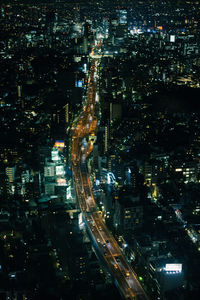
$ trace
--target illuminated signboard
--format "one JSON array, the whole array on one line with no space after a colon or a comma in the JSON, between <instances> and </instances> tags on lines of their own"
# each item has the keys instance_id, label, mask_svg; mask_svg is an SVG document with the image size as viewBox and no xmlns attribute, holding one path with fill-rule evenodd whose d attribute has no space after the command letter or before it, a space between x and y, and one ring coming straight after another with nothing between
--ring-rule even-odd
<instances>
[{"instance_id":1,"label":"illuminated signboard","mask_svg":"<svg viewBox=\"0 0 200 300\"><path fill-rule=\"evenodd\" d=\"M66 194L68 200L69 199L72 197L71 192L71 187L69 185L66 190L67 196Z\"/></svg>"},{"instance_id":2,"label":"illuminated signboard","mask_svg":"<svg viewBox=\"0 0 200 300\"><path fill-rule=\"evenodd\" d=\"M170 272L182 272L182 264L166 264L165 269L165 271Z\"/></svg>"},{"instance_id":3,"label":"illuminated signboard","mask_svg":"<svg viewBox=\"0 0 200 300\"><path fill-rule=\"evenodd\" d=\"M170 42L175 42L175 35L170 35Z\"/></svg>"},{"instance_id":4,"label":"illuminated signboard","mask_svg":"<svg viewBox=\"0 0 200 300\"><path fill-rule=\"evenodd\" d=\"M58 165L60 166L56 166L56 173L57 177L59 175L64 175L65 174L64 167L63 165Z\"/></svg>"},{"instance_id":5,"label":"illuminated signboard","mask_svg":"<svg viewBox=\"0 0 200 300\"><path fill-rule=\"evenodd\" d=\"M54 147L59 148L64 148L65 146L65 144L63 140L59 140L55 141Z\"/></svg>"},{"instance_id":6,"label":"illuminated signboard","mask_svg":"<svg viewBox=\"0 0 200 300\"><path fill-rule=\"evenodd\" d=\"M66 186L67 184L66 183L66 179L62 178L58 178L57 181L57 185L60 186Z\"/></svg>"},{"instance_id":7,"label":"illuminated signboard","mask_svg":"<svg viewBox=\"0 0 200 300\"><path fill-rule=\"evenodd\" d=\"M60 158L58 152L59 154L58 149L51 151L51 159L54 161L58 161Z\"/></svg>"}]
</instances>

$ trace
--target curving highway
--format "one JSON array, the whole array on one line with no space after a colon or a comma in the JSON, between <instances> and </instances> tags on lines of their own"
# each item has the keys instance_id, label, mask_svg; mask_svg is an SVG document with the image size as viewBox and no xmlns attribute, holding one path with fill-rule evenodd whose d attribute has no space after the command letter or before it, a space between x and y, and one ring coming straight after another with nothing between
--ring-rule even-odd
<instances>
[{"instance_id":1,"label":"curving highway","mask_svg":"<svg viewBox=\"0 0 200 300\"><path fill-rule=\"evenodd\" d=\"M95 116L96 91L97 83L98 59L91 59L91 65L88 80L88 91L86 104L83 108L83 112L81 113L75 129L73 130L72 143L72 150L71 157L75 188L78 202L88 229L94 243L106 265L116 285L124 299L141 300L148 300L148 298L140 283L137 278L137 276L127 262L116 241L107 228L101 217L97 211L96 205L92 191L86 161L93 148L94 138L95 132L97 128L97 119Z\"/></svg>"}]
</instances>

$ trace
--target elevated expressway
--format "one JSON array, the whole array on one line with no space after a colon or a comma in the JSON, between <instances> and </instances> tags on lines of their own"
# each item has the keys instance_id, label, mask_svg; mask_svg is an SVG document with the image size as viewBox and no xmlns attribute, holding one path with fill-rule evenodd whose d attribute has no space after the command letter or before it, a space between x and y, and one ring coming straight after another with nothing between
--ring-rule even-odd
<instances>
[{"instance_id":1,"label":"elevated expressway","mask_svg":"<svg viewBox=\"0 0 200 300\"><path fill-rule=\"evenodd\" d=\"M88 88L87 101L80 116L76 126L73 132L72 141L72 151L71 156L75 188L78 202L84 218L87 230L88 230L90 237L97 250L98 254L103 261L112 277L123 299L142 300L148 300L147 296L139 282L135 273L127 262L116 241L107 228L100 215L97 211L96 205L92 191L86 161L93 148L93 141L87 143L83 146L83 140L95 133L97 126L97 120L95 116L96 90L97 83L96 82L97 78L98 60L96 57L91 60L91 66L88 79Z\"/></svg>"}]
</instances>

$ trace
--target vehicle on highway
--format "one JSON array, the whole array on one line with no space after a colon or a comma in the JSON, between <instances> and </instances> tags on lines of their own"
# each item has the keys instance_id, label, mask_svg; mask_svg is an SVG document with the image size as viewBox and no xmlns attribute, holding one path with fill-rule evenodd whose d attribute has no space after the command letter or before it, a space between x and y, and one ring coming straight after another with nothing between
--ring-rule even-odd
<instances>
[{"instance_id":1,"label":"vehicle on highway","mask_svg":"<svg viewBox=\"0 0 200 300\"><path fill-rule=\"evenodd\" d=\"M126 277L129 277L130 276L130 272L128 271L126 271Z\"/></svg>"}]
</instances>

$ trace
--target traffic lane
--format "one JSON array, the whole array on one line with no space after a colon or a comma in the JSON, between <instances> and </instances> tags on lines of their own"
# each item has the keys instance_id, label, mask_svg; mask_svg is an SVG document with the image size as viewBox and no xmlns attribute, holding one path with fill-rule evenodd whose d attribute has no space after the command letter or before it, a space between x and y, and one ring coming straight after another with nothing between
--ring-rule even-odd
<instances>
[{"instance_id":1,"label":"traffic lane","mask_svg":"<svg viewBox=\"0 0 200 300\"><path fill-rule=\"evenodd\" d=\"M128 298L130 296L130 292L129 290L130 288L128 284L124 278L123 272L121 271L119 267L115 268L116 264L112 256L108 257L105 257L105 259L110 268L110 270L114 277L120 287L121 291L122 291L124 296Z\"/></svg>"},{"instance_id":2,"label":"traffic lane","mask_svg":"<svg viewBox=\"0 0 200 300\"><path fill-rule=\"evenodd\" d=\"M115 270L116 275L116 279L117 278L119 274L119 278L120 276L119 281L120 279L120 277L122 281L121 284L121 288L124 286L122 285L126 286L126 291L127 289L127 284L126 280L123 279L123 272L118 272L120 271L116 272ZM99 232L97 226L96 229L96 235L98 235L97 239L99 239L101 246L102 248L102 242L103 238L102 241L99 236ZM87 131L87 130L88 129L84 130ZM100 224L99 222L98 226ZM101 237L101 234L100 235Z\"/></svg>"},{"instance_id":3,"label":"traffic lane","mask_svg":"<svg viewBox=\"0 0 200 300\"><path fill-rule=\"evenodd\" d=\"M109 248L108 250L108 246L106 246L105 242L105 238L107 238L107 236L105 236L105 232L103 231L102 227L105 227L103 223L101 222L99 218L97 220L96 218L96 222L95 226L94 223L92 224L91 229L93 233L94 237L95 236L99 246L100 246L102 254L105 256L107 256L109 252L112 255L117 253L119 252L114 251L114 253L111 252ZM79 203L80 201L82 205L83 204L84 209L85 207L84 202L85 198L83 196L79 195ZM116 262L114 258L112 260L112 266L116 266ZM115 274L116 272L116 267L114 267L111 269L115 268ZM102 237L102 233L104 233L104 237ZM120 277L124 275L122 274L121 274ZM95 222L94 219L93 221Z\"/></svg>"},{"instance_id":4,"label":"traffic lane","mask_svg":"<svg viewBox=\"0 0 200 300\"><path fill-rule=\"evenodd\" d=\"M111 255L113 258L113 264L116 265L116 261L115 260L114 255L118 255L118 253L110 244L110 248L106 242L105 238L102 236L102 232L99 228L94 219L87 217L86 218L88 226L92 232L93 234L96 238L97 242L105 256L108 255ZM106 252L106 255L105 254Z\"/></svg>"},{"instance_id":5,"label":"traffic lane","mask_svg":"<svg viewBox=\"0 0 200 300\"><path fill-rule=\"evenodd\" d=\"M144 294L143 288L142 288L140 283L137 278L137 277L133 271L127 263L123 255L122 254L119 258L118 264L120 267L124 275L125 279L129 286L130 287L135 291L133 292L140 294ZM129 274L127 277L126 272L129 272Z\"/></svg>"},{"instance_id":6,"label":"traffic lane","mask_svg":"<svg viewBox=\"0 0 200 300\"><path fill-rule=\"evenodd\" d=\"M126 260L121 252L117 243L111 236L110 238L110 232L108 236L105 231L104 232L105 226L97 216L95 220L102 237L102 238L106 243L106 239L110 239L110 242L105 244L110 253L114 256L115 262L121 271L122 275L124 279L128 284L135 292L139 293L143 291L137 278L135 274L127 263ZM127 275L128 273L128 277Z\"/></svg>"},{"instance_id":7,"label":"traffic lane","mask_svg":"<svg viewBox=\"0 0 200 300\"><path fill-rule=\"evenodd\" d=\"M104 248L109 254L113 256L113 260L116 265L117 262L115 260L115 256L121 255L120 254L119 250L116 246L116 245L110 237L110 234L109 236L105 235L105 233L102 227L100 225L99 227L99 222L95 219L93 219L93 227L95 223L95 226L98 231L98 235L101 236L101 242Z\"/></svg>"}]
</instances>

